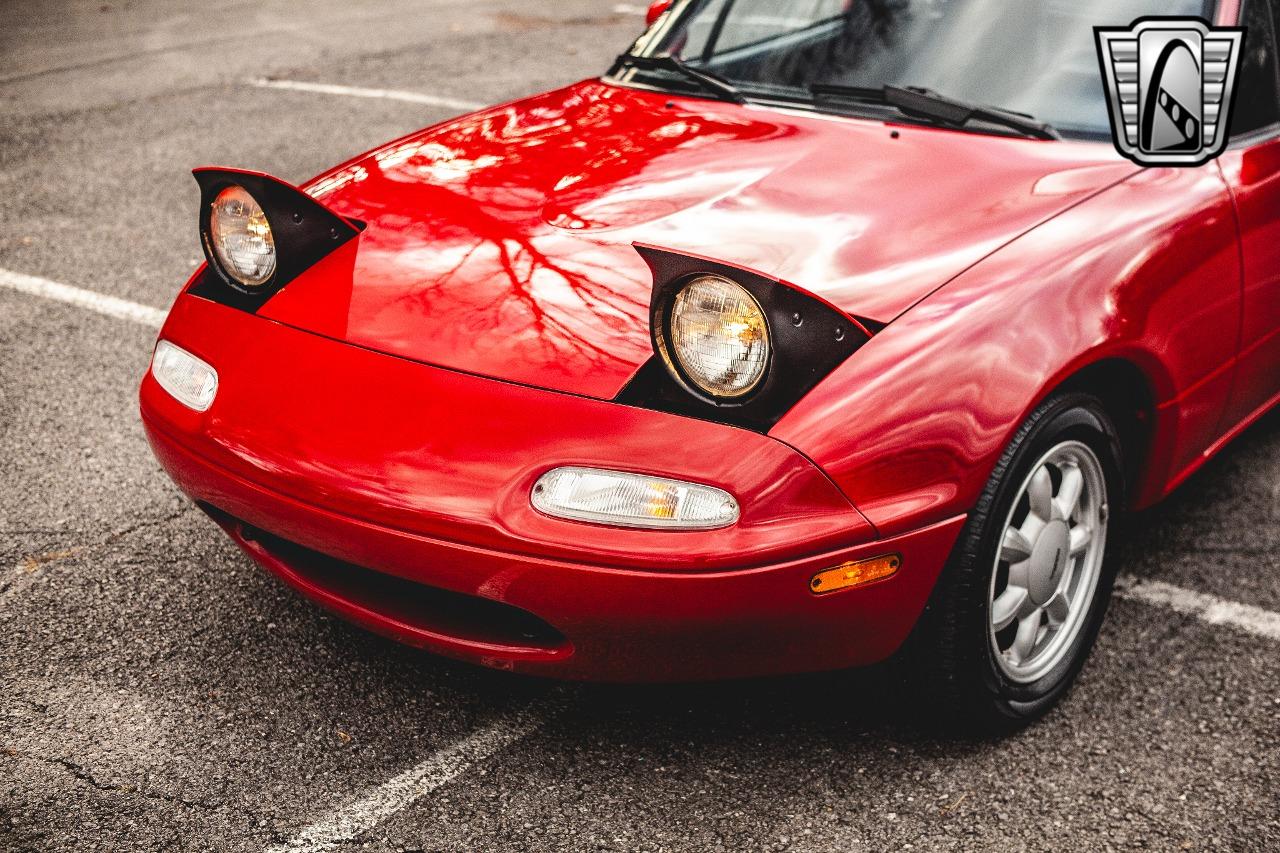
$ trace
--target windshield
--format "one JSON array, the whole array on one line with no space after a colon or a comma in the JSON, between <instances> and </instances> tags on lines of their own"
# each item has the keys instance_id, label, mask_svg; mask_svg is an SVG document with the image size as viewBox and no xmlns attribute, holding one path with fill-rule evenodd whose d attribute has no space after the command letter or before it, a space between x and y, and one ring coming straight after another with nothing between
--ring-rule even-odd
<instances>
[{"instance_id":1,"label":"windshield","mask_svg":"<svg viewBox=\"0 0 1280 853\"><path fill-rule=\"evenodd\" d=\"M692 67L717 74L749 96L813 103L813 83L872 88L891 86L928 88L952 98L1025 114L1071 135L1110 136L1110 125L1093 30L1094 26L1127 26L1144 15L1211 16L1214 3L1203 0L678 0L670 15L638 42L633 52L645 56L673 55ZM629 68L619 73L618 79L664 88L690 90L689 81L662 70ZM842 110L867 111L869 105L843 104Z\"/></svg>"}]
</instances>

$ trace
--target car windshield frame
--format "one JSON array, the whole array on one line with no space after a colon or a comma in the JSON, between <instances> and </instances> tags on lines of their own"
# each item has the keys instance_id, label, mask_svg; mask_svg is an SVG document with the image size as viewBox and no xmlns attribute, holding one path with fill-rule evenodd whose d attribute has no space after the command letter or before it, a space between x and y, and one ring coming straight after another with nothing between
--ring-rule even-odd
<instances>
[{"instance_id":1,"label":"car windshield frame","mask_svg":"<svg viewBox=\"0 0 1280 853\"><path fill-rule=\"evenodd\" d=\"M785 45L816 34L812 31L835 28L853 11L852 4L873 2L869 0L849 0L846 8L835 15L817 19L802 28L770 34L756 40L733 44L720 53L714 49L738 0L676 0L670 10L650 27L624 55L652 59L668 55L670 43L710 8L720 7L715 23L697 56L676 55L676 59L688 69L715 77L730 86L747 103L905 124L944 125L955 130L1006 136L1026 136L1008 125L981 121L980 117L958 124L949 124L925 115L906 113L894 106L866 98L832 98L813 93L807 85L788 85L757 79L741 79L713 61L730 54L744 55L773 43ZM1112 139L1100 68L1090 40L1091 70L1098 69L1097 90L1100 99L1098 114L1102 118L1089 125L1055 121L1056 116L978 99L970 102L972 106L1003 111L1044 123L1061 139L1100 142ZM676 95L713 99L725 99L686 76L652 67L643 68L620 61L604 77L610 83ZM966 93L948 91L945 85L930 88L929 81L886 79L873 82L857 81L861 86L914 88L921 85L931 93L963 100ZM1202 18L1215 23L1220 10L1220 0L1182 0L1189 5L1199 3ZM929 5L952 2L993 5L999 0L914 0L918 4ZM1114 17L1099 20L1097 26L1117 25ZM908 4L913 0L875 0L880 3ZM822 5L809 0L793 0L811 7ZM810 80L822 87L836 80ZM1163 10L1151 9L1147 15L1164 15ZM1058 0L1066 8L1076 5L1068 0ZM1162 6L1161 0L1149 0L1151 7ZM1147 0L1133 0L1135 5Z\"/></svg>"}]
</instances>

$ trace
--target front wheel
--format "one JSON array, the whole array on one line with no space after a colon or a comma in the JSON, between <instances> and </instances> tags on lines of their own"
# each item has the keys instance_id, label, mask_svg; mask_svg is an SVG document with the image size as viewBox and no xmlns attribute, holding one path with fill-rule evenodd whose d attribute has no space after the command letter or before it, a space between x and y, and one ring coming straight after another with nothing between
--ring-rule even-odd
<instances>
[{"instance_id":1,"label":"front wheel","mask_svg":"<svg viewBox=\"0 0 1280 853\"><path fill-rule=\"evenodd\" d=\"M958 542L905 653L911 665L913 685L932 716L973 730L1012 729L1044 714L1063 696L1085 663L1104 618L1114 577L1104 560L1112 507L1122 500L1120 445L1115 429L1101 404L1091 396L1073 393L1056 396L1040 406L1022 426L999 461Z\"/></svg>"}]
</instances>

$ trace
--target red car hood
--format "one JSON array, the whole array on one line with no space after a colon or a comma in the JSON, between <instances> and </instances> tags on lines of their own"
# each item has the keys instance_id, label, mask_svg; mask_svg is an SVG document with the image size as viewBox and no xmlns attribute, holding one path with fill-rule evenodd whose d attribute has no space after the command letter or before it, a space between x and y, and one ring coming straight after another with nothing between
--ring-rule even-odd
<instances>
[{"instance_id":1,"label":"red car hood","mask_svg":"<svg viewBox=\"0 0 1280 853\"><path fill-rule=\"evenodd\" d=\"M681 98L590 82L448 122L398 141L316 179L307 189L339 212L368 222L367 231L279 293L260 313L265 317L364 347L452 369L599 398L613 398L652 353L647 326L652 275L631 244L638 241L713 257L764 273L816 293L851 314L887 323L918 300L1016 236L1135 171L1104 144L1038 142L904 126L896 138L885 124Z\"/></svg>"}]
</instances>

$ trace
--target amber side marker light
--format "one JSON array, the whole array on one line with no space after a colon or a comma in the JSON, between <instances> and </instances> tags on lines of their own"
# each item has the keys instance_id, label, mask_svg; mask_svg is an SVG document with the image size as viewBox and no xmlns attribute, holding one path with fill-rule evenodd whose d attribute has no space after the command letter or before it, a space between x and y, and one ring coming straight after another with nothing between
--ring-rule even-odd
<instances>
[{"instance_id":1,"label":"amber side marker light","mask_svg":"<svg viewBox=\"0 0 1280 853\"><path fill-rule=\"evenodd\" d=\"M879 581L895 575L902 563L900 555L887 555L871 559L848 563L822 572L814 576L810 582L810 591L817 595L822 595Z\"/></svg>"}]
</instances>

